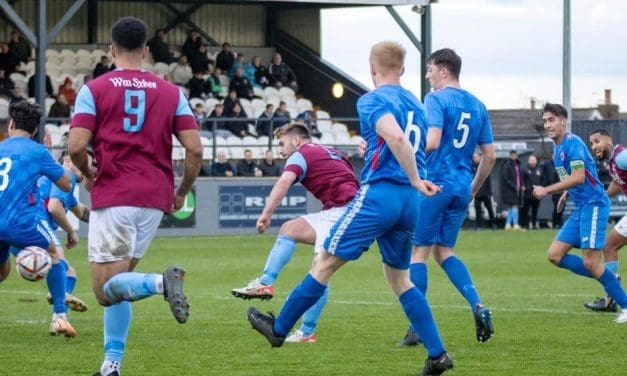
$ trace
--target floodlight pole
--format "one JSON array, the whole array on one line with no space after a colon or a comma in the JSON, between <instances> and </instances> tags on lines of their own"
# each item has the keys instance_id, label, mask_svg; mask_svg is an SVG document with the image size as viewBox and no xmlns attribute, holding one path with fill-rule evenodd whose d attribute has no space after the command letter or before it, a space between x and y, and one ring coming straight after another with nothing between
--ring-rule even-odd
<instances>
[{"instance_id":1,"label":"floodlight pole","mask_svg":"<svg viewBox=\"0 0 627 376\"><path fill-rule=\"evenodd\" d=\"M420 60L421 64L419 71L421 88L421 97L424 101L426 94L430 92L430 85L425 76L426 72L427 60L431 54L432 47L431 34L432 25L431 16L431 6L424 7L424 12L421 16L421 39L423 47Z\"/></svg>"},{"instance_id":2,"label":"floodlight pole","mask_svg":"<svg viewBox=\"0 0 627 376\"><path fill-rule=\"evenodd\" d=\"M571 92L571 13L570 0L564 0L563 7L563 68L562 72L563 76L562 91L562 102L569 115L569 120L567 126L570 133L572 126L572 115Z\"/></svg>"}]
</instances>

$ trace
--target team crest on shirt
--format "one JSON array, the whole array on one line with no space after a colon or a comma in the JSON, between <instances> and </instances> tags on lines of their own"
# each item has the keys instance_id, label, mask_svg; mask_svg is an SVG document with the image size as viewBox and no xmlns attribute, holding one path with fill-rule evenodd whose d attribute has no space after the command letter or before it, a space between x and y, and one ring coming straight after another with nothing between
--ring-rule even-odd
<instances>
[{"instance_id":1,"label":"team crest on shirt","mask_svg":"<svg viewBox=\"0 0 627 376\"><path fill-rule=\"evenodd\" d=\"M561 161L565 161L566 157L565 158L565 154L564 152L560 152L560 157Z\"/></svg>"}]
</instances>

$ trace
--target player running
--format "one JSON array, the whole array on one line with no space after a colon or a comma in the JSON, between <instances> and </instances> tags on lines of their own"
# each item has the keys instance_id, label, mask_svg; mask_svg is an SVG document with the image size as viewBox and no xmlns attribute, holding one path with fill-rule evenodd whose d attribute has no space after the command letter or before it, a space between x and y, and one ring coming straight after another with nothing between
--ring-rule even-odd
<instances>
[{"instance_id":1,"label":"player running","mask_svg":"<svg viewBox=\"0 0 627 376\"><path fill-rule=\"evenodd\" d=\"M550 194L564 192L559 202L562 206L570 195L575 205L575 209L549 248L548 255L549 261L558 267L567 269L578 275L597 279L603 286L607 294L611 296L622 309L615 322L620 324L627 323L627 297L614 272L604 266L601 258L605 243L606 230L610 211L610 201L598 177L595 161L583 141L577 136L567 131L568 114L565 108L558 104L547 103L543 110L544 127L548 135L554 142L554 163L561 181L546 187L534 186L533 195L540 200ZM572 248L582 248L583 258L569 253Z\"/></svg>"},{"instance_id":2,"label":"player running","mask_svg":"<svg viewBox=\"0 0 627 376\"><path fill-rule=\"evenodd\" d=\"M78 95L71 127L68 148L73 162L85 177L85 187L91 191L92 210L89 223L88 252L92 271L93 289L99 304L105 307L104 318L105 359L97 375L119 375L132 317L131 302L161 293L168 302L173 315L178 322L185 323L189 316L189 305L183 291L184 269L170 266L163 274L146 274L133 272L150 245L164 213L180 210L199 172L202 159L202 149L198 127L185 96L178 87L140 68L148 51L146 47L147 28L143 21L128 16L119 20L113 25L111 51L118 69L101 76L83 86ZM177 136L185 150L185 172L180 186L175 191L172 159L172 134ZM87 146L92 142L98 168L96 175L89 166Z\"/></svg>"},{"instance_id":3,"label":"player running","mask_svg":"<svg viewBox=\"0 0 627 376\"><path fill-rule=\"evenodd\" d=\"M274 284L279 275L290 260L298 243L314 245L314 265L318 258L331 228L346 210L346 206L355 196L360 186L350 162L345 154L337 150L312 143L308 129L304 124L294 123L276 130L275 135L279 142L280 152L283 158L288 158L280 178L275 184L264 209L257 222L257 229L261 234L270 227L272 215L283 199L292 185L299 182L310 192L323 203L323 210L317 213L308 214L285 223L281 226L277 240L268 257L262 276L250 282L246 287L231 290L233 295L245 299L271 299L274 295ZM286 342L316 343L317 339L315 333L317 325L328 300L330 287L328 286L316 304L304 313L302 327L286 338Z\"/></svg>"}]
</instances>

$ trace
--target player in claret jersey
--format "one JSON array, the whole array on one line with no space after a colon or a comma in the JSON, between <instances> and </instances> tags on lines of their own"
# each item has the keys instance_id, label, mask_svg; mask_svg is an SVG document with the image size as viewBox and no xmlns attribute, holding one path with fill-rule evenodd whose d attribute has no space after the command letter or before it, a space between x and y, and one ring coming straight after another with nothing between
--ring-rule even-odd
<instances>
[{"instance_id":1,"label":"player in claret jersey","mask_svg":"<svg viewBox=\"0 0 627 376\"><path fill-rule=\"evenodd\" d=\"M72 121L68 148L73 162L84 175L86 188L91 190L92 210L89 223L88 252L91 265L93 289L99 304L105 307L104 319L105 359L99 371L100 376L119 375L132 316L131 302L161 293L169 303L171 311L178 322L185 323L189 315L189 305L183 292L184 269L176 266L167 268L163 274L133 273L134 269L147 250L164 214L180 209L199 172L202 158L202 148L197 124L185 97L178 87L140 68L148 51L146 47L147 26L141 21L130 16L117 21L112 28L111 52L118 69L103 75L83 86L78 95ZM186 151L184 176L179 188L175 191L172 159L172 135L177 136ZM98 168L96 173L90 168L86 148L92 142Z\"/></svg>"},{"instance_id":2,"label":"player in claret jersey","mask_svg":"<svg viewBox=\"0 0 627 376\"><path fill-rule=\"evenodd\" d=\"M274 283L280 273L291 258L298 243L314 245L315 261L324 247L324 242L331 228L345 211L347 205L355 196L359 188L359 182L347 157L340 151L312 143L308 129L304 124L294 123L276 130L275 135L279 141L280 152L283 158L288 158L282 174L272 190L265 208L257 222L257 229L261 234L270 227L272 215L293 184L299 182L310 192L323 203L323 210L288 221L282 225L276 242L268 257L262 276L252 281L245 287L232 290L233 295L246 299L258 298L269 299L274 295ZM315 331L323 310L328 300L329 286L316 304L304 313L302 328L286 338L286 342L316 343L317 339Z\"/></svg>"},{"instance_id":3,"label":"player in claret jersey","mask_svg":"<svg viewBox=\"0 0 627 376\"><path fill-rule=\"evenodd\" d=\"M558 205L563 206L569 194L575 205L575 209L549 248L548 257L550 262L559 267L567 269L578 275L597 279L603 286L607 294L611 296L622 309L615 322L620 324L627 323L627 297L614 272L604 266L602 259L602 251L605 246L606 229L609 218L610 202L598 177L595 161L583 141L577 136L567 131L568 114L565 108L558 104L547 103L543 110L544 127L548 135L554 142L554 163L561 181L546 187L534 186L533 195L540 199L550 194L564 192ZM569 253L572 248L582 248L583 258Z\"/></svg>"},{"instance_id":4,"label":"player in claret jersey","mask_svg":"<svg viewBox=\"0 0 627 376\"><path fill-rule=\"evenodd\" d=\"M594 155L600 160L607 161L609 171L612 181L606 191L609 197L615 196L621 192L627 193L627 151L623 145L617 144L615 145L609 132L605 129L597 129L591 133L589 137L590 145ZM617 223L608 236L604 252L605 265L609 270L618 275L619 265L618 251L627 243L627 214ZM594 301L585 303L584 306L594 311L607 312L615 312L617 309L616 302L609 295Z\"/></svg>"}]
</instances>

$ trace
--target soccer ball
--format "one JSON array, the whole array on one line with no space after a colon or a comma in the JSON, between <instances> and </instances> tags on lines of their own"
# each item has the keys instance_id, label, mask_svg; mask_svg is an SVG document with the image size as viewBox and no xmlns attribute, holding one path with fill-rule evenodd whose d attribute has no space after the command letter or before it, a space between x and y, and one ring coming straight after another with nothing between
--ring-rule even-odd
<instances>
[{"instance_id":1,"label":"soccer ball","mask_svg":"<svg viewBox=\"0 0 627 376\"><path fill-rule=\"evenodd\" d=\"M46 251L39 247L33 246L29 246L19 252L16 257L16 265L20 275L25 279L31 281L38 281L46 277L52 265L52 260Z\"/></svg>"}]
</instances>

